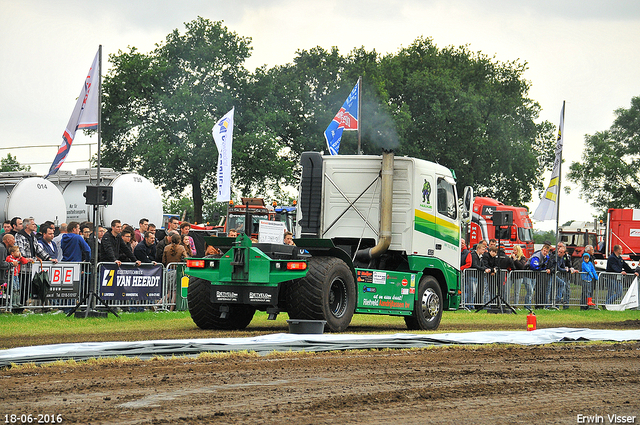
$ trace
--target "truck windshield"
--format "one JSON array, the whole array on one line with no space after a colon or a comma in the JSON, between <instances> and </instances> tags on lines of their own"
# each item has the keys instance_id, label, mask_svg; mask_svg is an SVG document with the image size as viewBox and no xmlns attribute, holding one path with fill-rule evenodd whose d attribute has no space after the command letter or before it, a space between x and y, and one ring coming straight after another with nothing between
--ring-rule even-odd
<instances>
[{"instance_id":1,"label":"truck windshield","mask_svg":"<svg viewBox=\"0 0 640 425\"><path fill-rule=\"evenodd\" d=\"M589 234L585 241L585 233L560 233L560 240L566 243L567 246L576 246L583 247L587 245L591 245L597 248L597 239L595 234Z\"/></svg>"},{"instance_id":2,"label":"truck windshield","mask_svg":"<svg viewBox=\"0 0 640 425\"><path fill-rule=\"evenodd\" d=\"M236 229L240 233L244 232L245 226L245 214L229 214L227 226L227 232L231 229ZM250 214L251 218L252 224L249 234L257 234L259 230L259 224L260 220L268 220L268 214Z\"/></svg>"},{"instance_id":3,"label":"truck windshield","mask_svg":"<svg viewBox=\"0 0 640 425\"><path fill-rule=\"evenodd\" d=\"M523 242L528 242L533 241L533 234L532 229L528 228L518 228L518 239Z\"/></svg>"}]
</instances>

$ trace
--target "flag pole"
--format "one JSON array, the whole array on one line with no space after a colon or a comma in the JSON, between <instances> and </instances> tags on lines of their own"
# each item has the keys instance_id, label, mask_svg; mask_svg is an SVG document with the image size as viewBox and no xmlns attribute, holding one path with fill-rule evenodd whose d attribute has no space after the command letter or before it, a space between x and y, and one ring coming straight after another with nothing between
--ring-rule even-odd
<instances>
[{"instance_id":1,"label":"flag pole","mask_svg":"<svg viewBox=\"0 0 640 425\"><path fill-rule=\"evenodd\" d=\"M98 190L99 194L101 163L101 98L102 80L101 76L102 72L102 45L99 45L98 74L98 114L97 137L97 168L96 175ZM94 223L94 236L93 269L94 271L92 284L96 294L98 293L98 264L99 240L98 235L99 231L100 205L94 205L94 215L93 219ZM90 299L86 309L95 307L95 301Z\"/></svg>"},{"instance_id":2,"label":"flag pole","mask_svg":"<svg viewBox=\"0 0 640 425\"><path fill-rule=\"evenodd\" d=\"M559 233L559 217L561 186L562 164L562 151L561 149L559 158L558 179L556 203L556 227L555 231L556 247L555 251L556 263L553 270L553 286L551 289L551 299L547 301L553 304L554 296L557 292L557 271L559 262L558 253ZM563 140L564 134L564 124L565 102L564 100L563 104L559 126L558 135L558 141Z\"/></svg>"},{"instance_id":3,"label":"flag pole","mask_svg":"<svg viewBox=\"0 0 640 425\"><path fill-rule=\"evenodd\" d=\"M363 152L361 148L361 129L362 125L361 102L361 96L362 78L363 77L359 76L358 81L358 112L357 110L358 117L358 127L357 134L358 144L357 151L358 155L363 155Z\"/></svg>"},{"instance_id":4,"label":"flag pole","mask_svg":"<svg viewBox=\"0 0 640 425\"><path fill-rule=\"evenodd\" d=\"M560 156L558 178L557 198L556 205L556 246L559 238L559 218L560 200L561 184L562 162L562 151L560 151ZM560 123L559 128L558 139L564 140L564 123L565 105L565 101L563 101L563 104Z\"/></svg>"}]
</instances>

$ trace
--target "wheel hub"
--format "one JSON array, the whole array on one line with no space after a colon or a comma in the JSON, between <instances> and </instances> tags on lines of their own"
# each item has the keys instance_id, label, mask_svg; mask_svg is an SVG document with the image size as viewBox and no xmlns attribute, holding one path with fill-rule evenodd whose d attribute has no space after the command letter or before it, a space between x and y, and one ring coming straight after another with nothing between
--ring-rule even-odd
<instances>
[{"instance_id":1,"label":"wheel hub","mask_svg":"<svg viewBox=\"0 0 640 425\"><path fill-rule=\"evenodd\" d=\"M422 296L421 302L423 315L427 321L434 320L437 316L439 312L440 306L439 298L437 294L430 288L425 290Z\"/></svg>"},{"instance_id":2,"label":"wheel hub","mask_svg":"<svg viewBox=\"0 0 640 425\"><path fill-rule=\"evenodd\" d=\"M332 314L336 317L342 317L346 311L347 305L347 286L341 279L337 278L332 282L329 293L329 304Z\"/></svg>"}]
</instances>

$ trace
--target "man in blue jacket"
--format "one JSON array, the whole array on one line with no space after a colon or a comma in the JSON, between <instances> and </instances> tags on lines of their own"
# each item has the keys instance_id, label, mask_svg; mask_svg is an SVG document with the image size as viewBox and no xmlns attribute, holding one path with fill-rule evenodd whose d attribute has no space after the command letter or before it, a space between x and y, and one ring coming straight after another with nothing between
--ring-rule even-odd
<instances>
[{"instance_id":1,"label":"man in blue jacket","mask_svg":"<svg viewBox=\"0 0 640 425\"><path fill-rule=\"evenodd\" d=\"M62 262L74 262L91 261L91 249L83 237L79 233L79 222L70 222L67 226L67 233L63 235L61 242L61 247L63 255Z\"/></svg>"},{"instance_id":2,"label":"man in blue jacket","mask_svg":"<svg viewBox=\"0 0 640 425\"><path fill-rule=\"evenodd\" d=\"M531 309L531 299L535 287L535 294L536 308L541 308L545 301L544 300L546 294L545 285L548 279L540 274L539 276L527 278L527 293L525 296L525 306L527 309ZM550 243L545 243L541 249L533 254L527 263L528 269L534 271L542 272L546 271L546 267L549 257Z\"/></svg>"}]
</instances>

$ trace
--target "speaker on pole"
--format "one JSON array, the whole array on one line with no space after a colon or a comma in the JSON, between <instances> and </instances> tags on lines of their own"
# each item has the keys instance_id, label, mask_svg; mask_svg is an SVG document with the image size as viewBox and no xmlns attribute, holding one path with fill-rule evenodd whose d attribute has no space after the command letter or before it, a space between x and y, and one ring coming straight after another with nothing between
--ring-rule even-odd
<instances>
[{"instance_id":1,"label":"speaker on pole","mask_svg":"<svg viewBox=\"0 0 640 425\"><path fill-rule=\"evenodd\" d=\"M502 226L511 226L513 223L513 211L495 211L492 216L493 224L495 227Z\"/></svg>"}]
</instances>

